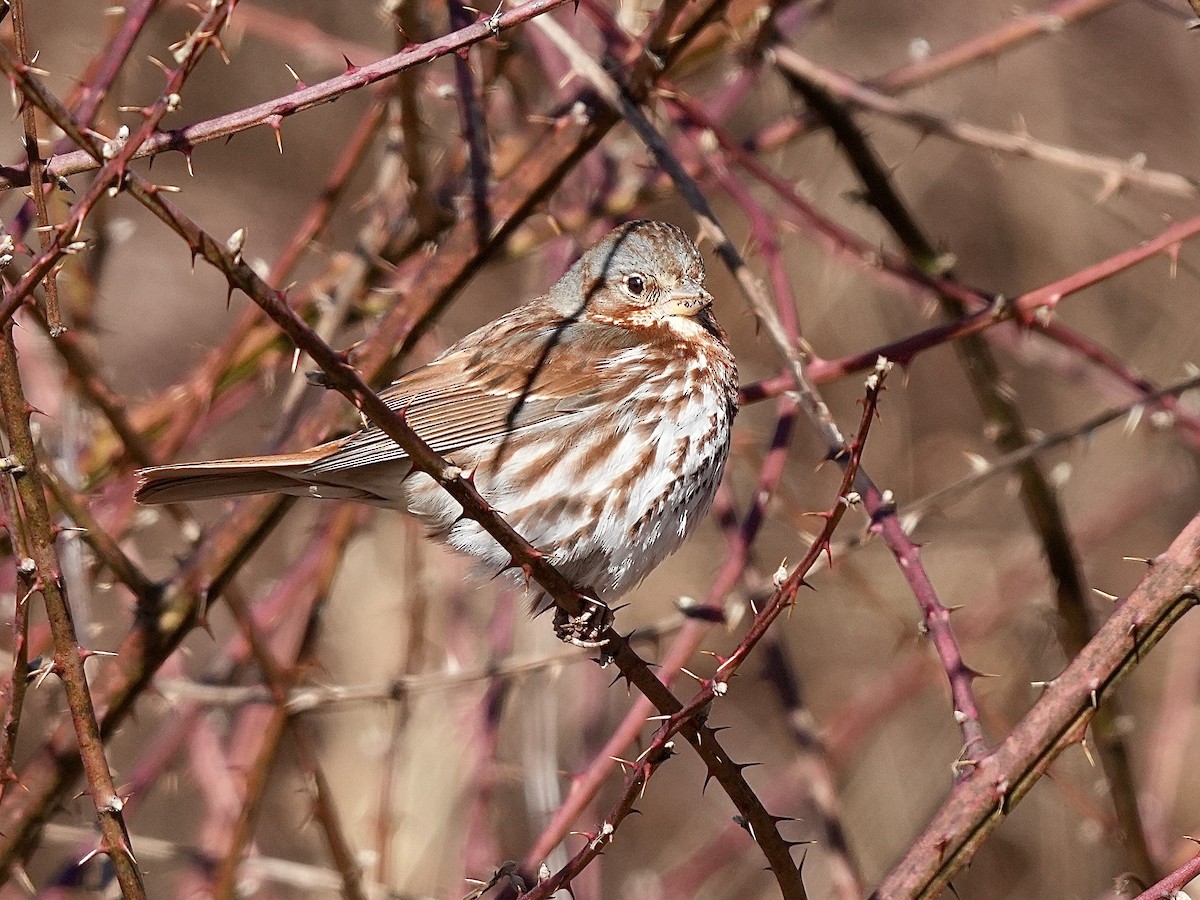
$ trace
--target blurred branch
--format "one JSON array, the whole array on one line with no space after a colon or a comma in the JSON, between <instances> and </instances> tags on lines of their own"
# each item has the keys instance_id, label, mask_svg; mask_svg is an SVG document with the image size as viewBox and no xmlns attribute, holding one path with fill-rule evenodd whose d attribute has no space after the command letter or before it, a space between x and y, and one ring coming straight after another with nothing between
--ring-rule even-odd
<instances>
[{"instance_id":1,"label":"blurred branch","mask_svg":"<svg viewBox=\"0 0 1200 900\"><path fill-rule=\"evenodd\" d=\"M483 94L471 70L470 55L456 55L453 61L456 85L456 97L459 109L460 126L469 151L469 165L471 213L477 235L477 244L481 247L486 244L493 227L489 196L492 176L492 168ZM461 0L447 0L451 23L457 27L470 17Z\"/></svg>"},{"instance_id":2,"label":"blurred branch","mask_svg":"<svg viewBox=\"0 0 1200 900\"><path fill-rule=\"evenodd\" d=\"M1119 4L1122 0L1056 0L1040 10L1018 13L997 27L924 58L896 68L880 76L863 82L869 88L886 95L897 94L936 80L952 72L996 58L1035 38L1058 36L1067 25L1079 22ZM816 123L812 116L799 116L792 114L773 126L764 129L746 145L752 152L772 149L810 130Z\"/></svg>"},{"instance_id":3,"label":"blurred branch","mask_svg":"<svg viewBox=\"0 0 1200 900\"><path fill-rule=\"evenodd\" d=\"M242 864L243 874L247 877L299 891L319 892L339 891L343 884L341 876L337 871L305 862L261 855L247 857ZM191 864L197 861L208 862L202 848L153 837L137 835L136 840L141 854L146 861L164 864ZM48 843L77 844L92 837L88 829L56 823L46 823L45 836ZM378 883L369 883L364 886L370 897L388 897L387 886ZM436 900L431 896L408 894L409 900Z\"/></svg>"},{"instance_id":4,"label":"blurred branch","mask_svg":"<svg viewBox=\"0 0 1200 900\"><path fill-rule=\"evenodd\" d=\"M1175 195L1194 198L1200 195L1200 183L1193 177L1145 168L1145 159L1122 160L1041 142L1024 133L1009 133L986 128L923 111L876 91L845 75L817 65L786 46L777 45L770 51L780 69L802 78L845 103L882 114L914 127L924 134L933 134L987 150L1044 162L1099 176L1104 185L1101 197L1107 197L1126 184L1132 184Z\"/></svg>"},{"instance_id":5,"label":"blurred branch","mask_svg":"<svg viewBox=\"0 0 1200 900\"><path fill-rule=\"evenodd\" d=\"M1139 423L1145 406L1158 398L1153 395L1101 413L1073 427L1032 439L992 460L981 461L976 471L970 475L948 484L905 505L906 514L924 516L935 510L943 509L955 500L966 496L987 480L1010 472L1047 451L1073 442L1090 440L1102 427L1125 418L1127 428L1134 427ZM1200 388L1200 375L1161 389L1157 395L1177 397L1187 391Z\"/></svg>"},{"instance_id":6,"label":"blurred branch","mask_svg":"<svg viewBox=\"0 0 1200 900\"><path fill-rule=\"evenodd\" d=\"M408 203L418 234L431 240L445 223L446 211L441 208L433 189L429 167L428 127L422 114L420 92L429 84L424 70L415 68L398 74L388 102L386 131L389 137L384 149L385 163L381 168L394 170L389 173L392 180L397 179L395 160L403 159L408 183ZM425 9L419 4L401 3L392 5L390 13L395 16L398 26L397 42L402 45L414 41L424 41L426 36ZM465 15L457 19L451 18L451 29L460 30L469 25L472 17ZM377 201L381 207L391 210L391 206ZM460 58L455 55L455 66Z\"/></svg>"},{"instance_id":7,"label":"blurred branch","mask_svg":"<svg viewBox=\"0 0 1200 900\"><path fill-rule=\"evenodd\" d=\"M214 897L229 900L237 896L238 874L244 850L252 835L284 731L288 731L314 788L313 813L325 836L330 854L342 877L342 895L350 900L365 900L362 885L362 872L347 837L306 725L290 714L286 704L289 687L295 681L294 664L285 669L262 638L250 611L237 595L227 594L226 603L272 695L275 707L265 728L261 729L259 752L246 780L245 793L238 820L229 836L227 850L213 879ZM325 544L324 566L319 566L320 576L308 587L312 601L305 636L296 648L300 655L312 634L321 600L327 593L344 545L333 539ZM333 521L350 516L344 508L332 514ZM335 536L339 530L335 526L328 531Z\"/></svg>"}]
</instances>

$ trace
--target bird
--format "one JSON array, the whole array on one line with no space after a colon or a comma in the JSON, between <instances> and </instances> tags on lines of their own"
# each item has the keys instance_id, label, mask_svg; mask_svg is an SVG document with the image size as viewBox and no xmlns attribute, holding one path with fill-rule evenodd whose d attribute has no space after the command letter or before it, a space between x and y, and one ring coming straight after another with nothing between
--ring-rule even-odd
<instances>
[{"instance_id":1,"label":"bird","mask_svg":"<svg viewBox=\"0 0 1200 900\"><path fill-rule=\"evenodd\" d=\"M470 476L480 494L572 584L605 606L626 593L683 543L709 511L725 470L738 403L738 369L726 335L714 316L701 253L681 228L665 222L639 219L617 226L593 246L544 294L468 334L429 363L406 373L379 394L431 448ZM142 469L135 499L148 505L269 493L355 500L408 512L424 524L430 536L478 560L484 572L497 573L511 567L511 557L432 477L414 469L404 451L378 427L371 426L300 452L176 464Z\"/></svg>"}]
</instances>

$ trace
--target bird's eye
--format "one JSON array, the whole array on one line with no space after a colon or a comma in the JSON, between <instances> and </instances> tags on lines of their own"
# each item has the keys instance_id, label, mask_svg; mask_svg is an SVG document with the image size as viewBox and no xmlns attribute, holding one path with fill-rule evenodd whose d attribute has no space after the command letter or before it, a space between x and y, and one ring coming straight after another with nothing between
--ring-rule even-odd
<instances>
[{"instance_id":1,"label":"bird's eye","mask_svg":"<svg viewBox=\"0 0 1200 900\"><path fill-rule=\"evenodd\" d=\"M625 286L629 293L635 296L641 295L645 289L645 279L640 275L635 274L627 277L625 281Z\"/></svg>"}]
</instances>

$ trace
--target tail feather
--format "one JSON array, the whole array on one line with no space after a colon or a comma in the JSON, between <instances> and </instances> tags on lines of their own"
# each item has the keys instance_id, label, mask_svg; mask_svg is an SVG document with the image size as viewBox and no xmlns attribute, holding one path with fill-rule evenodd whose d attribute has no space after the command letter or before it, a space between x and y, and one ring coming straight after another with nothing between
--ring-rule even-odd
<instances>
[{"instance_id":1,"label":"tail feather","mask_svg":"<svg viewBox=\"0 0 1200 900\"><path fill-rule=\"evenodd\" d=\"M270 493L309 494L311 486L318 483L305 476L305 471L316 461L339 447L342 441L335 441L305 451L269 456L249 457L161 466L144 469L137 473L140 479L134 498L141 504L160 504ZM356 498L362 493L348 488L322 486L317 489L321 496Z\"/></svg>"}]
</instances>

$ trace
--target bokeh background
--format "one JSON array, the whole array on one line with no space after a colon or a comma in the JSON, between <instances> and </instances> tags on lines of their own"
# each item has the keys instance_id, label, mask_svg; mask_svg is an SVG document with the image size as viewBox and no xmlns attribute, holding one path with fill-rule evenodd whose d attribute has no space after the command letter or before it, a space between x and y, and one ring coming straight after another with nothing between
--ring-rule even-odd
<instances>
[{"instance_id":1,"label":"bokeh background","mask_svg":"<svg viewBox=\"0 0 1200 900\"><path fill-rule=\"evenodd\" d=\"M223 600L160 669L107 746L117 782L138 784L126 816L153 897L209 893L242 817L253 810L236 889L247 897L338 896L340 879L312 810L318 769L372 897L462 897L507 860L523 860L580 772L589 768L633 701L623 686L526 614L520 590L473 576L468 563L428 542L401 514L299 501L243 563L230 587L289 676L303 738L287 727ZM1012 297L1087 267L1195 215L1200 59L1184 1L1051 4L828 1L774 6L777 37L760 37L769 6L736 1L667 74L741 141L799 122L805 106L756 47L777 39L821 66L867 81L1041 15L1033 35L980 53L903 91L903 102L943 117L1184 177L1173 188L990 151L863 110L853 112L916 218L968 286ZM942 673L899 568L856 508L842 522L832 557L710 714L735 759L762 763L746 776L801 847L809 897L837 896L813 792L830 788L861 884L870 889L905 850L948 793L961 743ZM472 208L453 56L284 120L281 150L266 126L196 147L134 164L143 175L183 188L173 199L219 240L245 228L245 256L266 273L292 239L375 97L392 99L330 216L284 283L337 348L370 338L385 311L422 298L421 266ZM350 405L303 381L309 368L268 325L255 325L215 390L196 396L197 374L251 306L136 203L106 199L84 227L94 245L62 271L69 323L162 462L297 447L294 425L339 402L341 429L354 425ZM916 542L973 668L988 741L1001 741L1066 662L1055 635L1054 586L1008 471L906 519ZM1123 558L1158 554L1197 509L1196 447L1169 414L1143 409L1044 456L1089 586L1122 596L1144 570ZM619 125L540 202L411 345L395 348L404 369L547 287L589 242L623 217L660 217L698 234L696 222L630 129ZM342 52L361 65L413 42L452 30L443 4L243 0L222 39L228 61L211 52L188 81L172 129L232 112L290 91L339 74ZM654 776L635 815L574 885L578 898L777 897L755 845L730 820L735 810L686 748ZM1078 747L1067 752L954 881L962 898L1133 896L1129 861L1102 771ZM40 330L28 319L17 341L45 452L145 573L172 584L242 504L199 503L179 517L130 505L134 469ZM1197 823L1198 620L1185 618L1121 689L1122 720L1150 854L1160 875L1188 858ZM940 316L931 296L814 237L767 188L729 164L776 229L806 347L824 359L869 349L931 326ZM864 461L904 510L999 455L952 347L936 347L893 374ZM1196 374L1200 251L1187 244L1062 301L1056 317L1159 386ZM563 115L582 84L530 24L466 55L484 103L494 191L540 162L535 128ZM750 563L702 648L718 652L734 647L781 561L799 559L839 483L815 429L801 419ZM1032 433L1057 433L1138 398L1129 386L1039 336L1006 324L988 332L1006 382ZM830 135L819 128L752 151L824 216L882 251L898 248ZM657 660L681 624L680 597L705 598L729 546L712 521L630 596L619 625L650 632L637 646ZM113 891L100 865L73 866L93 843L91 802L70 787L2 893ZM44 0L27 10L48 85L65 97L121 19L100 4ZM90 648L118 649L132 624L135 603L77 535L60 541L77 625ZM162 75L146 56L165 57L197 18L184 4L164 2L150 19L94 127L106 136L161 91ZM710 280L746 384L779 373L781 361L708 245ZM744 513L777 422L774 400L741 410L727 498ZM16 763L30 767L65 713L60 685L50 678L27 697ZM699 183L755 271L767 272L743 205L702 170ZM857 424L863 380L856 374L822 388L834 418L848 431ZM659 96L647 108L688 163L721 155L671 122ZM551 13L599 59L606 48L594 9ZM594 832L622 783L614 762L607 783L568 830ZM656 7L603 4L637 34ZM123 660L88 662L100 698ZM3 126L9 161L20 160L20 122ZM12 189L0 199L11 232L24 196ZM688 667L709 675L713 660L698 654ZM418 186L410 176L415 157L428 166ZM1112 603L1096 594L1093 612L1102 620Z\"/></svg>"}]
</instances>

